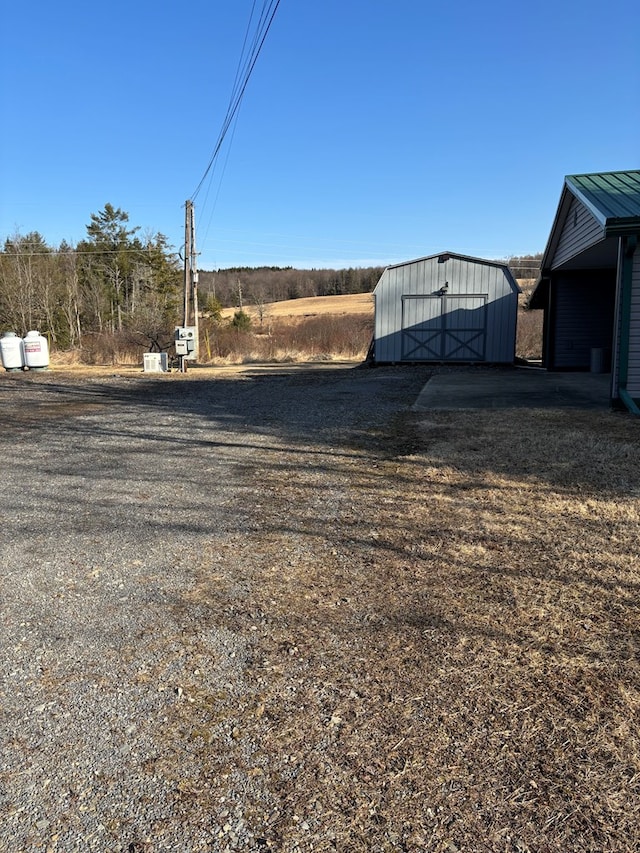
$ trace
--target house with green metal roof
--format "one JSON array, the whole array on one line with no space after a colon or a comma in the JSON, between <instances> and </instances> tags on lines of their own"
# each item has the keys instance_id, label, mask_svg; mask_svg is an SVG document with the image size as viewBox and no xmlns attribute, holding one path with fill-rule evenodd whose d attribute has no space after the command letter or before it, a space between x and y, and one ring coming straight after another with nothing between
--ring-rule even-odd
<instances>
[{"instance_id":1,"label":"house with green metal roof","mask_svg":"<svg viewBox=\"0 0 640 853\"><path fill-rule=\"evenodd\" d=\"M543 309L543 365L549 370L598 370L611 372L610 397L614 407L624 407L640 415L640 253L637 249L640 232L640 170L567 175L542 262L540 275L529 301L529 308Z\"/></svg>"}]
</instances>

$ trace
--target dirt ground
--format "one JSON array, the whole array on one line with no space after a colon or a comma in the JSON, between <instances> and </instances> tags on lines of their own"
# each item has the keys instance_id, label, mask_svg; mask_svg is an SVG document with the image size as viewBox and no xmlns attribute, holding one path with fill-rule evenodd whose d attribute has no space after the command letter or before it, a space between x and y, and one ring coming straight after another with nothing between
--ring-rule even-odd
<instances>
[{"instance_id":1,"label":"dirt ground","mask_svg":"<svg viewBox=\"0 0 640 853\"><path fill-rule=\"evenodd\" d=\"M73 589L74 610L57 598L61 624L39 619L29 656L7 639L0 746L10 762L0 774L0 844L13 837L16 850L187 851L532 851L632 851L640 849L640 559L640 473L637 420L607 411L526 410L415 412L410 409L430 374L426 367L368 369L328 364L315 367L238 368L159 377L113 370L100 374L56 373L0 377L0 411L6 479L20 495L5 494L3 565L38 567L3 578L2 626L7 638L25 635L54 574L61 591ZM84 720L75 751L100 756L56 776L50 765L61 756L42 719L50 707ZM93 638L77 608L83 600L92 613L126 611L112 637L106 620ZM119 729L128 733L115 766L99 731ZM88 678L103 686L99 706L74 697ZM47 666L34 675L29 662L47 657ZM41 709L39 729L29 714L35 705Z\"/></svg>"}]
</instances>

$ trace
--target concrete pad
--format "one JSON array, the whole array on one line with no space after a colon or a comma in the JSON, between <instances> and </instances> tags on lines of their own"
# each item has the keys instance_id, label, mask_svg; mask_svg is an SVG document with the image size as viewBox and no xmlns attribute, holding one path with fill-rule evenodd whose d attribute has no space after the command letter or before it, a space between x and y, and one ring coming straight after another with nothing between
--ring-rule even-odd
<instances>
[{"instance_id":1,"label":"concrete pad","mask_svg":"<svg viewBox=\"0 0 640 853\"><path fill-rule=\"evenodd\" d=\"M435 373L424 387L412 408L417 411L435 411L467 409L550 408L610 409L610 375L575 372L567 373L548 372L540 369L522 368L456 368L446 371Z\"/></svg>"}]
</instances>

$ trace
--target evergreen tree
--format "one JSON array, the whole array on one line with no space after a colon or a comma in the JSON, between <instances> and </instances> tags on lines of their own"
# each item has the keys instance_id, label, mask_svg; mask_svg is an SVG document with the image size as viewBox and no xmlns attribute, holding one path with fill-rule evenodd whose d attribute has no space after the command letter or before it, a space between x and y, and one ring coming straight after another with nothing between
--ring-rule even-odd
<instances>
[{"instance_id":1,"label":"evergreen tree","mask_svg":"<svg viewBox=\"0 0 640 853\"><path fill-rule=\"evenodd\" d=\"M82 254L81 277L83 283L92 296L92 301L99 330L107 324L111 331L122 330L124 314L129 310L132 291L132 271L135 266L135 255L141 247L139 242L132 239L139 228L127 228L128 214L107 202L103 211L91 215L91 223L86 227L87 239L78 245L78 252Z\"/></svg>"},{"instance_id":2,"label":"evergreen tree","mask_svg":"<svg viewBox=\"0 0 640 853\"><path fill-rule=\"evenodd\" d=\"M178 293L181 277L177 258L170 250L165 236L159 233L142 240L136 235L140 227L128 227L129 217L125 211L108 203L100 213L91 215L91 221L87 228L87 239L78 245L79 277L84 296L85 322L96 331L123 331L128 329L152 342L154 346L161 347L160 341L167 335L167 329L175 323L178 309Z\"/></svg>"}]
</instances>

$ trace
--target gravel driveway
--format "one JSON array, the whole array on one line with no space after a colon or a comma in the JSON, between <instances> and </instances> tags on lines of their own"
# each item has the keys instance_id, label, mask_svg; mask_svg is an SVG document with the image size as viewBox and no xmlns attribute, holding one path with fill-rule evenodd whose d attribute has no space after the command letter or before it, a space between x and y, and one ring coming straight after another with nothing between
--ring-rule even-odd
<instances>
[{"instance_id":1,"label":"gravel driveway","mask_svg":"<svg viewBox=\"0 0 640 853\"><path fill-rule=\"evenodd\" d=\"M312 843L315 819L294 803L289 812L286 844L276 830L283 817L283 797L271 784L263 746L255 734L265 719L264 678L283 678L283 690L295 691L295 681L283 677L283 668L300 653L295 641L278 640L278 662L255 677L257 643L271 624L257 585L267 572L283 576L305 561L346 561L336 534L344 514L354 517L348 486L356 468L378 464L381 430L412 405L429 374L425 368L358 369L326 366L314 369L285 368L208 378L194 370L189 375L79 378L54 372L0 376L3 475L0 629L2 643L0 733L0 849L16 851L150 851L335 849L328 841ZM288 755L281 754L278 774L286 782Z\"/></svg>"}]
</instances>

